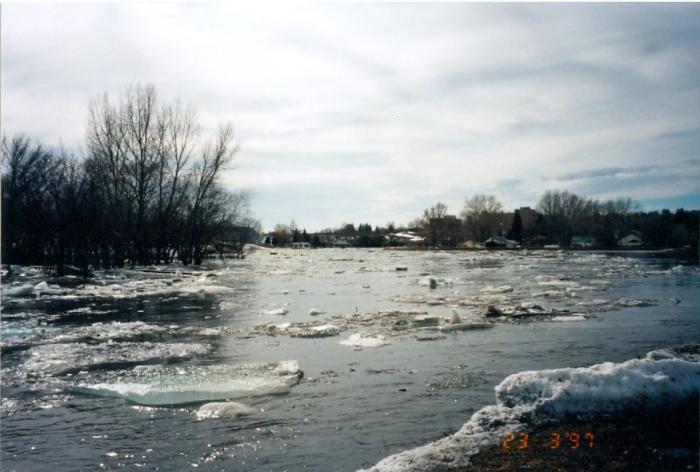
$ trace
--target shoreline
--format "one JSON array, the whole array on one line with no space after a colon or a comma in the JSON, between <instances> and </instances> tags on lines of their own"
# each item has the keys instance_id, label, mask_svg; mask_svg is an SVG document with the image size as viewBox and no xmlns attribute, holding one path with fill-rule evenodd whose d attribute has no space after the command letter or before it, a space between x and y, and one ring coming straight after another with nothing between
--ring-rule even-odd
<instances>
[{"instance_id":1,"label":"shoreline","mask_svg":"<svg viewBox=\"0 0 700 472\"><path fill-rule=\"evenodd\" d=\"M470 471L534 471L548 472L571 471L664 471L700 471L699 455L700 407L700 397L696 395L690 398L654 411L641 411L608 417L566 420L558 424L535 427L529 431L518 431L512 436L502 438L501 443L484 448L470 459L471 465L467 467L448 469L453 472ZM522 433L527 433L527 447L522 447ZM515 441L504 441L513 437Z\"/></svg>"}]
</instances>

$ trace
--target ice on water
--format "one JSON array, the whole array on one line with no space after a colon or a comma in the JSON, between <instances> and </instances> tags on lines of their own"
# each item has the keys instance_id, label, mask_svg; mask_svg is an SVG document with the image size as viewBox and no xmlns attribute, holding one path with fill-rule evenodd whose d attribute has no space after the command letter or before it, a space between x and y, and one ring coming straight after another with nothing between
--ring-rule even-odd
<instances>
[{"instance_id":1,"label":"ice on water","mask_svg":"<svg viewBox=\"0 0 700 472\"><path fill-rule=\"evenodd\" d=\"M120 397L132 402L144 405L172 405L233 399L287 393L303 376L296 361L284 361L276 363L262 363L237 366L223 365L191 365L175 367L170 366L141 369L134 369L117 373L106 381L92 384L83 383L78 385L77 389L84 393L108 397Z\"/></svg>"},{"instance_id":2,"label":"ice on water","mask_svg":"<svg viewBox=\"0 0 700 472\"><path fill-rule=\"evenodd\" d=\"M382 334L374 336L369 335L365 335L361 333L355 333L350 335L347 339L341 340L339 344L343 345L358 348L369 348L380 347L385 345L390 344Z\"/></svg>"},{"instance_id":3,"label":"ice on water","mask_svg":"<svg viewBox=\"0 0 700 472\"><path fill-rule=\"evenodd\" d=\"M212 418L233 418L241 416L246 416L256 414L257 410L241 403L230 401L228 402L213 402L202 405L197 411L195 415L198 420L202 420Z\"/></svg>"},{"instance_id":4,"label":"ice on water","mask_svg":"<svg viewBox=\"0 0 700 472\"><path fill-rule=\"evenodd\" d=\"M76 371L144 363L160 362L206 355L213 349L210 344L184 343L124 342L120 343L109 342L100 344L72 343L45 344L33 346L29 357L23 366L29 373L59 375Z\"/></svg>"}]
</instances>

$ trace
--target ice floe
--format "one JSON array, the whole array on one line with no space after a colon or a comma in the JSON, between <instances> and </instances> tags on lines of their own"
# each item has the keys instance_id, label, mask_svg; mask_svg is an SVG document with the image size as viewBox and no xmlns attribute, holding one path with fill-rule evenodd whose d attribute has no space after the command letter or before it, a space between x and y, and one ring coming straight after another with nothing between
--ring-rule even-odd
<instances>
[{"instance_id":1,"label":"ice floe","mask_svg":"<svg viewBox=\"0 0 700 472\"><path fill-rule=\"evenodd\" d=\"M587 319L587 317L582 314L571 314L573 315L556 316L552 318L551 317L551 321L558 322L579 321L583 321Z\"/></svg>"},{"instance_id":2,"label":"ice floe","mask_svg":"<svg viewBox=\"0 0 700 472\"><path fill-rule=\"evenodd\" d=\"M174 343L128 342L122 343L109 342L100 344L73 343L63 344L48 344L32 346L30 357L26 360L24 368L32 374L47 374L58 375L83 370L120 367L142 363L163 362L176 359L184 359L208 354L212 349L212 345L192 343Z\"/></svg>"},{"instance_id":3,"label":"ice floe","mask_svg":"<svg viewBox=\"0 0 700 472\"><path fill-rule=\"evenodd\" d=\"M464 323L459 323L449 324L443 325L439 327L440 331L445 332L463 331L470 330L476 330L493 328L496 324L489 322L466 322Z\"/></svg>"},{"instance_id":4,"label":"ice floe","mask_svg":"<svg viewBox=\"0 0 700 472\"><path fill-rule=\"evenodd\" d=\"M34 290L34 286L30 284L21 285L10 287L3 287L2 294L3 297L26 297L32 295Z\"/></svg>"},{"instance_id":5,"label":"ice floe","mask_svg":"<svg viewBox=\"0 0 700 472\"><path fill-rule=\"evenodd\" d=\"M141 321L129 322L120 322L117 321L108 323L97 322L90 325L82 326L75 328L69 333L60 334L47 339L46 342L59 343L90 342L127 341L140 340L149 337L154 337L171 331L168 327L160 325L150 324Z\"/></svg>"},{"instance_id":6,"label":"ice floe","mask_svg":"<svg viewBox=\"0 0 700 472\"><path fill-rule=\"evenodd\" d=\"M339 334L343 329L339 326L332 324L317 322L289 322L287 323L268 323L254 326L250 331L255 334L262 334L271 336L286 335L291 337L310 338L316 338L334 336Z\"/></svg>"},{"instance_id":7,"label":"ice floe","mask_svg":"<svg viewBox=\"0 0 700 472\"><path fill-rule=\"evenodd\" d=\"M490 285L481 289L480 288L480 292L486 294L496 294L509 293L514 291L514 288L512 286L506 285L494 287Z\"/></svg>"},{"instance_id":8,"label":"ice floe","mask_svg":"<svg viewBox=\"0 0 700 472\"><path fill-rule=\"evenodd\" d=\"M438 283L436 278L428 276L423 278L418 281L418 285L425 286L430 287L428 288L434 289L437 287Z\"/></svg>"},{"instance_id":9,"label":"ice floe","mask_svg":"<svg viewBox=\"0 0 700 472\"><path fill-rule=\"evenodd\" d=\"M74 388L82 393L108 397L120 397L132 402L144 405L172 405L233 399L287 393L303 376L296 361L285 361L276 363L260 363L235 366L225 365L192 365L177 367L159 367L143 369L135 369L118 373L104 382L91 384L81 383Z\"/></svg>"},{"instance_id":10,"label":"ice floe","mask_svg":"<svg viewBox=\"0 0 700 472\"><path fill-rule=\"evenodd\" d=\"M230 401L228 402L213 402L204 404L196 411L195 415L198 420L202 420L212 418L232 418L252 415L257 413L257 410L241 403Z\"/></svg>"},{"instance_id":11,"label":"ice floe","mask_svg":"<svg viewBox=\"0 0 700 472\"><path fill-rule=\"evenodd\" d=\"M285 308L277 308L269 310L268 310L264 312L265 315L272 316L276 316L287 315L289 312L289 310Z\"/></svg>"},{"instance_id":12,"label":"ice floe","mask_svg":"<svg viewBox=\"0 0 700 472\"><path fill-rule=\"evenodd\" d=\"M390 344L383 335L369 336L371 335L364 335L361 333L355 333L350 335L347 339L340 341L339 344L352 347L359 348L369 348L380 347L385 345Z\"/></svg>"},{"instance_id":13,"label":"ice floe","mask_svg":"<svg viewBox=\"0 0 700 472\"><path fill-rule=\"evenodd\" d=\"M3 287L3 297L25 297L32 296L44 298L67 299L95 298L114 299L127 299L145 296L171 294L188 295L222 294L231 292L233 288L212 282L212 278L218 274L194 272L183 275L178 268L173 277L167 277L173 273L156 270L130 270L122 269L118 275L102 275L90 279L85 283L76 286L72 283L67 286L62 286L42 281L34 285L26 284L7 288ZM132 276L144 277L145 273L151 276L149 278L131 279ZM54 280L67 280L68 278Z\"/></svg>"}]
</instances>

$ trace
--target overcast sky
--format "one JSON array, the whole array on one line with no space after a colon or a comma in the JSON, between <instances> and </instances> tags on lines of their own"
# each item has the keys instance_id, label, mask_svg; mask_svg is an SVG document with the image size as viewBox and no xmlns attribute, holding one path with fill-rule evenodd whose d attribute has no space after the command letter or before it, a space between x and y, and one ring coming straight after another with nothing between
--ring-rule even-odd
<instances>
[{"instance_id":1,"label":"overcast sky","mask_svg":"<svg viewBox=\"0 0 700 472\"><path fill-rule=\"evenodd\" d=\"M212 131L220 122L232 121L241 147L235 167L224 176L227 187L250 191L253 209L266 228L294 218L300 227L316 230L346 222L406 223L436 201L446 202L451 213L460 213L465 198L476 193L494 193L508 209L535 204L545 189L564 189L596 198L630 196L641 201L648 210L663 207L700 208L700 4L535 5L475 4L324 4L266 5L256 8L185 4L77 4L61 5L2 5L1 114L3 134L24 133L45 143L78 149L82 146L89 97L106 92L116 97L127 84L153 83L162 99L177 98L194 105L203 124Z\"/></svg>"}]
</instances>

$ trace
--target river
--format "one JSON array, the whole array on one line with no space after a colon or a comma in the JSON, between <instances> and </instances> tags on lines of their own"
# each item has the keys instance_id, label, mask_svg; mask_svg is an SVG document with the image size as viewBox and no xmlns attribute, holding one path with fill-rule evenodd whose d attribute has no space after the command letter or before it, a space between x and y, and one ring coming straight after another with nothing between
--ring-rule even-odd
<instances>
[{"instance_id":1,"label":"river","mask_svg":"<svg viewBox=\"0 0 700 472\"><path fill-rule=\"evenodd\" d=\"M40 268L16 268L14 276L3 278L1 445L2 470L38 470L67 471L124 468L158 470L355 470L372 465L384 457L437 439L460 428L475 411L494 402L494 387L510 374L527 370L585 366L607 361L618 362L643 356L651 350L700 342L700 271L671 259L658 259L649 254L547 251L443 252L348 249L290 250L258 249L242 260L214 261L199 270L174 266L101 271L88 281L71 277L53 278ZM256 411L245 416L198 419L197 412L204 402L214 400L225 379L255 380L256 390L233 397ZM485 318L490 306L506 316ZM140 382L148 386L127 390L124 386Z\"/></svg>"}]
</instances>

